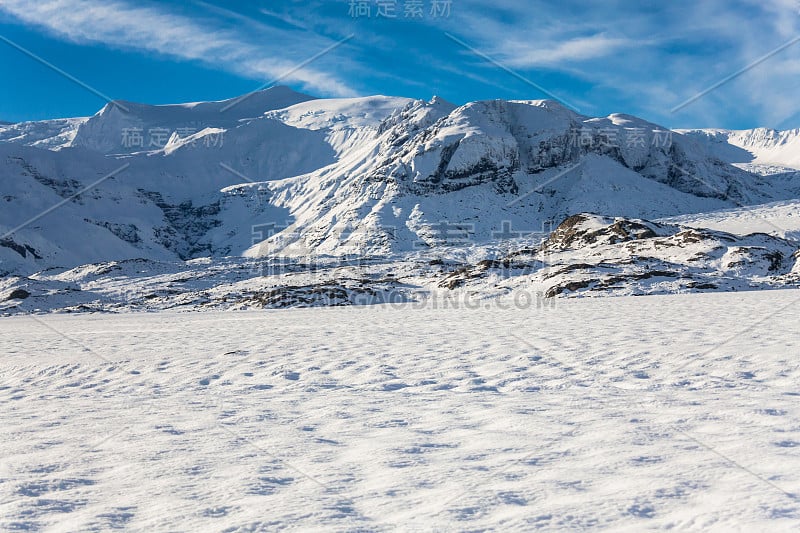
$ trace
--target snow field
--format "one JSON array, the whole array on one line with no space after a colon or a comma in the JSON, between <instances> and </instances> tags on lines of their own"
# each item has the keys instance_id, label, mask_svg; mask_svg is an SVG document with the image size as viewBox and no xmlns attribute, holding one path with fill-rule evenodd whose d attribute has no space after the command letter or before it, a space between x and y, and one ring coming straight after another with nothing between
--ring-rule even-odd
<instances>
[{"instance_id":1,"label":"snow field","mask_svg":"<svg viewBox=\"0 0 800 533\"><path fill-rule=\"evenodd\" d=\"M404 309L397 306L244 312L12 317L0 320L0 395L3 435L0 444L0 529L37 531L130 530L272 531L277 530L385 531L646 529L782 531L800 526L800 428L798 342L794 305L800 302L800 291L779 291L557 301L555 308Z\"/></svg>"}]
</instances>

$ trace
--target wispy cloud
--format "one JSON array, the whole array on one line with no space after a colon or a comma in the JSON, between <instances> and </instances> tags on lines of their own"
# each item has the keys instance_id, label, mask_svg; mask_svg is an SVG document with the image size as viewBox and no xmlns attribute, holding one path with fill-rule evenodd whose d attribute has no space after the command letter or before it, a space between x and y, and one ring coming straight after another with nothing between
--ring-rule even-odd
<instances>
[{"instance_id":1,"label":"wispy cloud","mask_svg":"<svg viewBox=\"0 0 800 533\"><path fill-rule=\"evenodd\" d=\"M356 34L345 46L294 73L286 82L321 96L340 96L378 92L427 98L436 93L457 103L480 98L542 98L541 94L446 37L451 34L557 95L577 104L586 114L628 112L671 127L724 126L745 127L763 126L791 127L800 110L795 98L800 59L800 44L785 50L674 114L670 110L800 34L800 0L676 0L649 5L619 0L591 3L584 0L562 0L556 4L542 0L454 0L450 17L425 16L410 21L400 11L396 20L349 17L347 0L273 0L267 4L213 0L174 2L141 0L0 0L0 11L61 38L81 43L102 43L115 48L144 50L205 64L263 82L273 79L347 35Z\"/></svg>"},{"instance_id":2,"label":"wispy cloud","mask_svg":"<svg viewBox=\"0 0 800 533\"><path fill-rule=\"evenodd\" d=\"M23 22L43 28L55 36L79 43L98 43L116 47L137 49L202 63L263 82L279 77L333 42L316 36L306 36L304 40L290 39L288 33L279 29L272 31L269 39L248 39L243 34L197 17L191 17L154 5L133 4L116 0L45 0L34 2L26 0L4 0L0 5L0 10L7 12ZM340 96L353 95L354 91L345 80L313 64L293 72L285 81L300 84L305 88L325 95Z\"/></svg>"},{"instance_id":3,"label":"wispy cloud","mask_svg":"<svg viewBox=\"0 0 800 533\"><path fill-rule=\"evenodd\" d=\"M702 2L680 0L647 7L617 0L594 4L573 0L564 0L557 5L539 0L495 0L490 8L477 0L462 0L452 22L460 28L455 33L469 36L472 42L504 63L525 73L554 72L575 80L574 87L581 91L571 97L584 97L595 102L594 111L625 111L638 113L669 126L723 125L733 120L748 120L751 125L779 126L787 117L796 116L800 110L795 98L800 44L773 57L709 94L679 113L669 112L675 106L744 67L800 33L800 2L796 0L706 0Z\"/></svg>"},{"instance_id":4,"label":"wispy cloud","mask_svg":"<svg viewBox=\"0 0 800 533\"><path fill-rule=\"evenodd\" d=\"M508 56L510 65L520 67L548 66L561 65L566 66L567 63L598 59L617 52L622 48L636 46L636 42L623 38L615 38L600 34L592 36L568 39L561 42L541 44L527 42L510 42L504 48L504 54Z\"/></svg>"}]
</instances>

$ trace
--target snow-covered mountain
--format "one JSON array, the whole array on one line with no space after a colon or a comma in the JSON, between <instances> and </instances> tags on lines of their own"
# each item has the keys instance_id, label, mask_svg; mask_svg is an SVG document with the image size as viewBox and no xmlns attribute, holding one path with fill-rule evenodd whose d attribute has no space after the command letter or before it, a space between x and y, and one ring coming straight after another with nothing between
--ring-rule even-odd
<instances>
[{"instance_id":1,"label":"snow-covered mountain","mask_svg":"<svg viewBox=\"0 0 800 533\"><path fill-rule=\"evenodd\" d=\"M757 128L746 130L726 130L716 129L678 130L684 135L703 143L710 152L726 162L740 164L758 165L765 168L776 167L775 172L785 169L800 170L800 129L792 129L783 131L765 128Z\"/></svg>"},{"instance_id":2,"label":"snow-covered mountain","mask_svg":"<svg viewBox=\"0 0 800 533\"><path fill-rule=\"evenodd\" d=\"M190 137L196 140L198 134L202 136L221 130L232 130L243 122L260 117L267 111L284 108L302 102L313 100L313 97L295 92L286 87L277 87L270 90L257 92L224 101L191 103L172 105L149 105L124 101L115 101L108 104L96 114L78 125L74 139L69 146L83 147L107 154L131 153L164 149L168 146L173 149Z\"/></svg>"},{"instance_id":3,"label":"snow-covered mountain","mask_svg":"<svg viewBox=\"0 0 800 533\"><path fill-rule=\"evenodd\" d=\"M70 269L82 265L137 260L179 265L196 258L245 257L247 262L286 257L308 264L308 257L388 259L396 262L426 256L482 260L548 231L575 213L596 213L616 217L652 219L708 212L800 198L800 180L792 173L750 172L733 164L750 162L734 133L699 131L678 133L629 115L581 116L552 101L479 101L457 106L436 97L429 101L383 96L319 100L281 86L225 101L159 106L112 101L93 117L0 125L0 273L25 277L47 269ZM780 142L767 135L740 141L743 147L772 142L787 165L792 142L787 131Z\"/></svg>"},{"instance_id":4,"label":"snow-covered mountain","mask_svg":"<svg viewBox=\"0 0 800 533\"><path fill-rule=\"evenodd\" d=\"M0 122L0 143L13 143L47 149L56 150L69 146L73 143L75 136L80 125L87 121L87 118L73 118L69 119L60 119L14 123Z\"/></svg>"},{"instance_id":5,"label":"snow-covered mountain","mask_svg":"<svg viewBox=\"0 0 800 533\"><path fill-rule=\"evenodd\" d=\"M381 123L375 136L332 165L309 174L265 185L273 192L272 203L286 208L292 215L292 230L246 252L251 256L310 249L335 255L345 249L360 253L383 254L468 241L486 243L505 230L525 234L552 225L577 212L594 212L648 218L707 211L795 196L792 183L776 182L738 169L719 160L694 141L633 117L618 115L602 118L582 117L551 101L506 102L502 101L475 102L457 108L440 100L411 102ZM243 193L252 186L238 188Z\"/></svg>"}]
</instances>

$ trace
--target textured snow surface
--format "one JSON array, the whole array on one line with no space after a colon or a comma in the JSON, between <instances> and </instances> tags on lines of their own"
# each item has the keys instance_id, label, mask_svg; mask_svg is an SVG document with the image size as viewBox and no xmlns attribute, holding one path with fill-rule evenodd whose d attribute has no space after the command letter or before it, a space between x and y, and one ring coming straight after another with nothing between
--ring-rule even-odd
<instances>
[{"instance_id":1,"label":"textured snow surface","mask_svg":"<svg viewBox=\"0 0 800 533\"><path fill-rule=\"evenodd\" d=\"M0 530L93 531L224 531L331 530L335 531L572 530L790 531L800 528L800 376L795 312L800 291L785 291L557 301L555 307L510 308L500 302L476 309L386 307L291 310L273 312L14 317L0 320L0 425Z\"/></svg>"},{"instance_id":2,"label":"textured snow surface","mask_svg":"<svg viewBox=\"0 0 800 533\"><path fill-rule=\"evenodd\" d=\"M742 235L757 232L775 234L785 238L800 239L800 201L796 200L778 202L744 208L673 217L663 220L670 223L713 229Z\"/></svg>"}]
</instances>

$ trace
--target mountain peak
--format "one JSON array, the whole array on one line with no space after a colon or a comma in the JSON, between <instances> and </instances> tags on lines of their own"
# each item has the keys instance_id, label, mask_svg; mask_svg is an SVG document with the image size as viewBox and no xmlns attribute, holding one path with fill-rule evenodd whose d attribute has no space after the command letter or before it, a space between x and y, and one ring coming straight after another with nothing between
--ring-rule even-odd
<instances>
[{"instance_id":1,"label":"mountain peak","mask_svg":"<svg viewBox=\"0 0 800 533\"><path fill-rule=\"evenodd\" d=\"M286 101L291 101L294 103L288 105L319 99L317 97L296 91L290 87L285 85L276 85L269 87L260 89L232 98L219 101L221 103L235 102L237 100L243 100L253 98L273 102L281 100Z\"/></svg>"},{"instance_id":2,"label":"mountain peak","mask_svg":"<svg viewBox=\"0 0 800 533\"><path fill-rule=\"evenodd\" d=\"M80 125L74 139L73 146L80 146L106 153L129 153L135 151L144 151L148 148L163 148L172 133L181 131L183 136L209 128L227 129L236 127L241 120L258 118L270 111L282 109L301 103L316 100L314 97L297 92L286 86L275 86L229 99L217 101L208 101L174 104L155 105L117 100L110 102L84 124ZM134 133L137 141L132 144L127 141L129 133ZM157 143L151 140L155 134Z\"/></svg>"},{"instance_id":3,"label":"mountain peak","mask_svg":"<svg viewBox=\"0 0 800 533\"><path fill-rule=\"evenodd\" d=\"M456 105L443 98L437 95L434 95L428 102L429 105L442 105L442 104L454 107L455 109Z\"/></svg>"},{"instance_id":4,"label":"mountain peak","mask_svg":"<svg viewBox=\"0 0 800 533\"><path fill-rule=\"evenodd\" d=\"M300 103L317 99L316 97L295 91L287 86L279 85L243 94L229 99L163 104L150 104L128 101L119 99L111 101L102 108L95 116L104 116L116 112L134 115L150 111L156 111L160 113L179 110L211 111L221 113L235 115L241 118L260 115L265 112L286 107Z\"/></svg>"}]
</instances>

